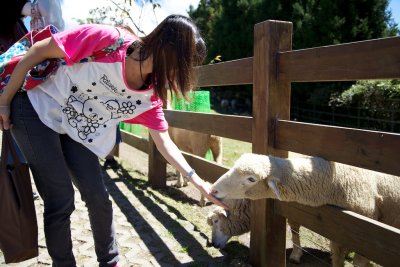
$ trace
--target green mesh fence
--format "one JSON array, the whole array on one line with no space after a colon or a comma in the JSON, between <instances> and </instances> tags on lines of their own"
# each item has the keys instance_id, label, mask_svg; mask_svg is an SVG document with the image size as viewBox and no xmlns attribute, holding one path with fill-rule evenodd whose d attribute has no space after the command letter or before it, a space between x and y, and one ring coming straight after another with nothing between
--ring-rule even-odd
<instances>
[{"instance_id":1,"label":"green mesh fence","mask_svg":"<svg viewBox=\"0 0 400 267\"><path fill-rule=\"evenodd\" d=\"M189 94L188 100L189 98L189 101L184 100L183 98L179 98L174 94L172 98L172 102L171 104L173 109L176 110L188 111L197 112L202 112L207 113L211 112L210 101L210 92L208 91L194 91ZM213 160L213 158L211 150L208 150L205 157L208 160Z\"/></svg>"},{"instance_id":2,"label":"green mesh fence","mask_svg":"<svg viewBox=\"0 0 400 267\"><path fill-rule=\"evenodd\" d=\"M124 130L133 134L141 136L141 135L143 131L143 126L137 124L133 124L121 122L120 125L120 129Z\"/></svg>"},{"instance_id":3,"label":"green mesh fence","mask_svg":"<svg viewBox=\"0 0 400 267\"><path fill-rule=\"evenodd\" d=\"M194 91L189 94L189 102L184 100L183 98L179 98L174 95L173 94L172 104L172 108L175 110L191 111L196 112L204 112L208 113L211 111L210 104L210 92L208 91Z\"/></svg>"}]
</instances>

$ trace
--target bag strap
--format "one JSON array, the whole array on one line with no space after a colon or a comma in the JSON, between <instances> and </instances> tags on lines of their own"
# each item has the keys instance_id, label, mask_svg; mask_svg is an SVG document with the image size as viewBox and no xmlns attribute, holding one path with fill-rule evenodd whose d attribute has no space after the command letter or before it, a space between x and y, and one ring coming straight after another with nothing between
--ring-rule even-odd
<instances>
[{"instance_id":1,"label":"bag strap","mask_svg":"<svg viewBox=\"0 0 400 267\"><path fill-rule=\"evenodd\" d=\"M2 138L2 146L1 150L0 167L1 169L5 169L6 168L8 153L8 143L6 139L4 132L3 131Z\"/></svg>"}]
</instances>

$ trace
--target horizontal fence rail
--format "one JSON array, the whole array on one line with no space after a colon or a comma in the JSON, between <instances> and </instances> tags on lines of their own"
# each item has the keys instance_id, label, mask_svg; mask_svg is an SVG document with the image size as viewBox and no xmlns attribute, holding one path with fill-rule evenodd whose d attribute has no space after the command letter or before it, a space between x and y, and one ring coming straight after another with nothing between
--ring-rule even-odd
<instances>
[{"instance_id":1,"label":"horizontal fence rail","mask_svg":"<svg viewBox=\"0 0 400 267\"><path fill-rule=\"evenodd\" d=\"M218 114L202 113L181 111L169 110L164 110L165 116L169 124L169 126L194 131L210 134L232 139L248 142L252 142L252 118L245 116L220 115Z\"/></svg>"},{"instance_id":2,"label":"horizontal fence rail","mask_svg":"<svg viewBox=\"0 0 400 267\"><path fill-rule=\"evenodd\" d=\"M212 86L223 86L232 85L253 84L253 58L245 58L241 59L223 62L215 64L205 65L197 67L198 73L198 82L197 86L201 87Z\"/></svg>"},{"instance_id":3,"label":"horizontal fence rail","mask_svg":"<svg viewBox=\"0 0 400 267\"><path fill-rule=\"evenodd\" d=\"M182 153L188 162L196 171L199 175L201 177L208 182L213 183L221 176L230 169L210 161L206 160L201 157L196 156L189 153L183 152Z\"/></svg>"},{"instance_id":4,"label":"horizontal fence rail","mask_svg":"<svg viewBox=\"0 0 400 267\"><path fill-rule=\"evenodd\" d=\"M386 266L397 266L400 247L400 230L350 211L344 210L334 207L326 206L314 208L294 203L288 203L275 201L275 208L277 213L298 223L307 228L324 236L329 239L333 240L346 247L368 257L369 259Z\"/></svg>"},{"instance_id":5,"label":"horizontal fence rail","mask_svg":"<svg viewBox=\"0 0 400 267\"><path fill-rule=\"evenodd\" d=\"M211 183L215 182L221 175L228 171L228 168L202 158L182 151L182 153L188 162L196 171L203 179ZM146 139L131 133L121 130L122 138L123 142L147 154L149 150L149 141ZM164 159L165 163L167 161Z\"/></svg>"},{"instance_id":6,"label":"horizontal fence rail","mask_svg":"<svg viewBox=\"0 0 400 267\"><path fill-rule=\"evenodd\" d=\"M127 144L143 152L148 154L149 152L149 142L148 140L144 138L133 134L123 130L121 130L122 141Z\"/></svg>"},{"instance_id":7,"label":"horizontal fence rail","mask_svg":"<svg viewBox=\"0 0 400 267\"><path fill-rule=\"evenodd\" d=\"M321 47L283 52L279 53L279 61L278 66L280 78L294 82L342 81L347 81L371 79L395 79L400 77L400 37L389 38L373 40Z\"/></svg>"},{"instance_id":8,"label":"horizontal fence rail","mask_svg":"<svg viewBox=\"0 0 400 267\"><path fill-rule=\"evenodd\" d=\"M398 150L393 148L400 148L400 134L373 131L339 127L335 126L320 125L282 120L277 120L275 124L275 137L274 144L276 148L295 152L303 154L319 156L329 160L364 168L387 173L400 176L400 168Z\"/></svg>"}]
</instances>

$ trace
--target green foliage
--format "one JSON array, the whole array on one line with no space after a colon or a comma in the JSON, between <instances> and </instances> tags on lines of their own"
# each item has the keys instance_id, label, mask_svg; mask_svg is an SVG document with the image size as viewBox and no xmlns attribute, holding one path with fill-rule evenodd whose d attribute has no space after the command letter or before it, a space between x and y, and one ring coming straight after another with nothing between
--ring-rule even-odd
<instances>
[{"instance_id":1,"label":"green foliage","mask_svg":"<svg viewBox=\"0 0 400 267\"><path fill-rule=\"evenodd\" d=\"M388 0L362 0L356 1L334 0L214 0L200 0L197 10L190 7L189 14L199 26L208 44L211 59L220 53L225 60L241 58L251 56L253 52L253 30L254 24L266 20L281 20L293 22L294 35L293 44L294 49L356 41L395 35L398 31L397 25L393 21L391 14L388 10Z\"/></svg>"},{"instance_id":2,"label":"green foliage","mask_svg":"<svg viewBox=\"0 0 400 267\"><path fill-rule=\"evenodd\" d=\"M80 19L76 21L81 24L101 24L120 25L124 24L126 19L127 19L127 14L123 12L121 12L121 10L116 7L106 6L102 7L98 7L94 9L89 10L89 15L90 16L85 19ZM113 14L115 15L110 15Z\"/></svg>"},{"instance_id":3,"label":"green foliage","mask_svg":"<svg viewBox=\"0 0 400 267\"><path fill-rule=\"evenodd\" d=\"M389 23L391 14L387 11L388 5L388 0L362 0L358 1L330 0L322 0L318 1L312 0L307 1L298 1L291 6L292 10L290 19L294 24L294 48L303 48L307 47L328 45L377 38L395 34Z\"/></svg>"},{"instance_id":4,"label":"green foliage","mask_svg":"<svg viewBox=\"0 0 400 267\"><path fill-rule=\"evenodd\" d=\"M89 16L85 19L75 19L80 24L104 24L118 26L127 26L132 25L138 33L145 34L142 30L139 24L135 23L135 19L131 15L131 11L133 6L131 0L108 0L109 5L99 7L89 10ZM152 5L154 15L155 17L155 9L161 7L158 0L144 0L140 1L134 1L141 5L142 11L144 6L144 5L148 3ZM141 21L142 12L139 13L138 21Z\"/></svg>"},{"instance_id":5,"label":"green foliage","mask_svg":"<svg viewBox=\"0 0 400 267\"><path fill-rule=\"evenodd\" d=\"M345 106L360 107L358 106L368 107L369 109L378 110L394 108L399 109L400 91L400 80L369 80L365 81L359 81L348 89L339 95L332 95L330 102L330 105L336 107Z\"/></svg>"},{"instance_id":6,"label":"green foliage","mask_svg":"<svg viewBox=\"0 0 400 267\"><path fill-rule=\"evenodd\" d=\"M222 4L221 0L215 0L211 1L207 0L200 0L198 7L195 10L192 5L189 8L188 15L195 21L198 26L201 33L206 41L209 50L216 41L213 40L215 20L221 16L222 8ZM207 62L209 62L219 54L214 52L208 52L208 58Z\"/></svg>"},{"instance_id":7,"label":"green foliage","mask_svg":"<svg viewBox=\"0 0 400 267\"><path fill-rule=\"evenodd\" d=\"M291 21L293 25L293 49L298 49L342 43L392 36L399 33L399 29L393 21L392 16L388 9L389 0L360 0L354 1L338 0L213 0L200 0L198 8L189 10L189 14L199 26L206 40L209 52L208 63L219 54L224 61L253 56L253 30L255 24L267 20L276 20ZM317 103L327 105L332 92L341 92L349 87L352 83L321 83L317 84L294 84L292 88L292 103ZM230 87L226 87L217 94L222 94ZM247 87L243 87L243 91L251 92Z\"/></svg>"},{"instance_id":8,"label":"green foliage","mask_svg":"<svg viewBox=\"0 0 400 267\"><path fill-rule=\"evenodd\" d=\"M400 124L396 123L400 121L400 80L369 80L367 81L359 81L348 89L341 93L332 95L329 105L338 110L347 110L349 116L368 118L370 122L360 125L364 128L391 131L400 132Z\"/></svg>"}]
</instances>

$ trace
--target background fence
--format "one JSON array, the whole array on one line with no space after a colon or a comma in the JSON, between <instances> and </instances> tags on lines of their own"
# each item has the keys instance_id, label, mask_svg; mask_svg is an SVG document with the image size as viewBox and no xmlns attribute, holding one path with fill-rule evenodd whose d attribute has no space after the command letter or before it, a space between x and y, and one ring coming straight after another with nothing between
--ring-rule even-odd
<instances>
[{"instance_id":1,"label":"background fence","mask_svg":"<svg viewBox=\"0 0 400 267\"><path fill-rule=\"evenodd\" d=\"M399 104L400 100L392 100L393 104L386 108L374 109L363 106L353 107L339 107L325 106L314 104L304 104L291 106L291 120L338 126L347 127L353 127L372 130L381 130L383 131L400 133L400 113Z\"/></svg>"}]
</instances>

